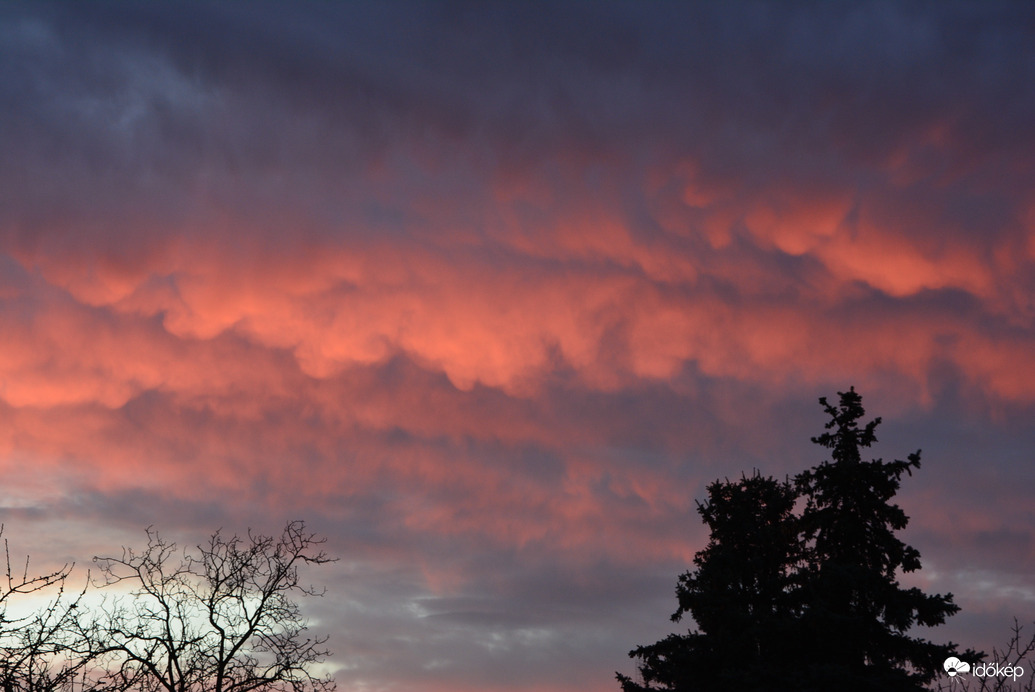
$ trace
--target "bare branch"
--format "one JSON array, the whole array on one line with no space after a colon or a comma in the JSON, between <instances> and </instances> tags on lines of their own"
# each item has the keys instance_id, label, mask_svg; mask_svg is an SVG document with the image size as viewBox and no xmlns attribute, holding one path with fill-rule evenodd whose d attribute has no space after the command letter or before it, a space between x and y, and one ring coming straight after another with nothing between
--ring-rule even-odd
<instances>
[{"instance_id":1,"label":"bare branch","mask_svg":"<svg viewBox=\"0 0 1035 692\"><path fill-rule=\"evenodd\" d=\"M0 687L6 692L47 692L71 689L76 678L88 668L93 658L90 641L84 634L80 605L87 587L75 594L66 595L66 582L74 566L67 564L50 573L30 576L30 561L28 556L19 575L12 571L8 541L4 539L5 580L0 589ZM31 614L19 617L9 617L7 608L15 597L42 593L48 590L55 592L51 601ZM0 536L5 527L0 524Z\"/></svg>"},{"instance_id":2,"label":"bare branch","mask_svg":"<svg viewBox=\"0 0 1035 692\"><path fill-rule=\"evenodd\" d=\"M301 581L299 566L325 564L333 561L321 548L324 540L306 531L304 522L288 522L279 538L248 532L245 538L216 531L206 543L180 552L175 543L165 541L152 527L147 530L148 545L141 553L125 547L121 557L96 558L102 585L133 584L132 602L110 600L105 607L106 616L98 627L107 645L106 654L119 663L112 675L122 689L229 692L268 690L280 692L325 692L334 688L332 679L317 676L312 670L329 655L324 646L327 638L307 636L307 624L294 597L322 595L323 591Z\"/></svg>"}]
</instances>

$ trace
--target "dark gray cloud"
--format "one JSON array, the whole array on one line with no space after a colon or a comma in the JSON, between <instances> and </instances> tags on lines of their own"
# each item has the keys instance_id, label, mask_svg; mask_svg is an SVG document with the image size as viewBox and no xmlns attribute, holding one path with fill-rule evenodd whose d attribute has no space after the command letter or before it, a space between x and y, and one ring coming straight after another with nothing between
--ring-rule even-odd
<instances>
[{"instance_id":1,"label":"dark gray cloud","mask_svg":"<svg viewBox=\"0 0 1035 692\"><path fill-rule=\"evenodd\" d=\"M55 561L132 544L150 522L188 542L218 526L272 530L284 518L304 516L344 560L327 573L329 595L310 611L334 636L339 683L428 690L577 689L608 684L630 648L668 633L675 578L706 538L693 508L708 481L757 469L783 477L824 458L808 440L824 422L815 398L857 384L871 412L885 417L878 454L899 458L922 446L924 467L904 484L900 504L914 519L907 535L925 557L925 588L955 592L965 612L941 637L988 649L1012 616L1029 617L1034 520L1030 510L1035 314L1035 10L1022 3L603 3L189 3L11 4L0 7L0 459L5 475L0 515Z\"/></svg>"}]
</instances>

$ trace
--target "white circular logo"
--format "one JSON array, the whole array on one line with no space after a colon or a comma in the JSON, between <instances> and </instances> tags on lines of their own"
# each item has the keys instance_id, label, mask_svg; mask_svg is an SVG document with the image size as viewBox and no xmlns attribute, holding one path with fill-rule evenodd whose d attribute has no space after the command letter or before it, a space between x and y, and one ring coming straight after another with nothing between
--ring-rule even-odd
<instances>
[{"instance_id":1,"label":"white circular logo","mask_svg":"<svg viewBox=\"0 0 1035 692\"><path fill-rule=\"evenodd\" d=\"M943 664L943 668L950 677L953 677L959 673L965 673L970 672L970 665L955 657L948 657Z\"/></svg>"}]
</instances>

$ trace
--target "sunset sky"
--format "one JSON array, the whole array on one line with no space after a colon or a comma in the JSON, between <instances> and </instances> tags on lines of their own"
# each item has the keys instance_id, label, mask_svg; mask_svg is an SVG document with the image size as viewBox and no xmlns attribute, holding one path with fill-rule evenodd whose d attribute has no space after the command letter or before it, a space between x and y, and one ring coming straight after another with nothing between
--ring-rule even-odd
<instances>
[{"instance_id":1,"label":"sunset sky","mask_svg":"<svg viewBox=\"0 0 1035 692\"><path fill-rule=\"evenodd\" d=\"M670 623L676 580L708 538L694 507L710 480L758 470L781 478L824 461L824 450L808 441L827 421L817 399L856 386L870 415L884 417L874 455L891 460L922 448L922 465L897 498L912 520L903 538L922 553L924 568L903 583L954 594L963 611L929 637L984 649L1004 642L1014 618L1035 621L1035 5L1028 3L334 3L3 3L0 15L0 517L13 551L43 566L75 560L84 575L92 556L143 544L148 524L188 545L216 529L277 531L289 519L304 519L342 560L309 575L328 592L306 608L329 643L342 692L615 692L614 672L634 673L628 650L689 626Z\"/></svg>"}]
</instances>

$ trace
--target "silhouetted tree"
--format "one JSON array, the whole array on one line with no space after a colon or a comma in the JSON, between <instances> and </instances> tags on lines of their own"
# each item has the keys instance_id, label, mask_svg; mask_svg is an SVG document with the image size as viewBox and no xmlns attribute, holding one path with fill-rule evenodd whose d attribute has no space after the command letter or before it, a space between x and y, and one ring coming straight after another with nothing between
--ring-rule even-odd
<instances>
[{"instance_id":1,"label":"silhouetted tree","mask_svg":"<svg viewBox=\"0 0 1035 692\"><path fill-rule=\"evenodd\" d=\"M709 544L694 557L695 571L682 574L677 587L678 609L671 619L676 622L689 613L700 629L683 635L674 634L654 644L637 648L630 654L643 660L639 668L643 684L638 684L626 676L618 675L624 692L651 690L769 690L792 689L785 683L787 662L795 644L790 638L797 607L793 600L795 571L804 549L794 511L797 494L793 485L762 476L757 472L736 482L717 481L708 486L708 501L698 504L698 511L711 532Z\"/></svg>"},{"instance_id":2,"label":"silhouetted tree","mask_svg":"<svg viewBox=\"0 0 1035 692\"><path fill-rule=\"evenodd\" d=\"M837 407L819 399L829 417L825 432L812 441L831 450L832 459L798 475L791 485L755 475L737 481L710 485L708 501L698 509L712 533L709 545L695 556L696 571L682 575L677 592L680 606L673 620L689 612L700 629L633 650L629 655L639 659L640 684L618 674L624 692L659 690L690 692L719 690L822 692L841 690L918 691L934 679L945 658L957 650L953 644L938 645L906 634L914 625L935 626L959 610L949 595L928 595L916 588L902 589L896 574L920 569L920 554L896 537L909 521L902 509L890 502L899 489L902 475L920 466L919 450L904 461L862 460L862 449L873 445L879 418L859 426L864 413L860 397L853 388L841 394ZM800 513L794 512L797 501L804 500ZM964 653L977 661L981 655L970 651Z\"/></svg>"},{"instance_id":3,"label":"silhouetted tree","mask_svg":"<svg viewBox=\"0 0 1035 692\"><path fill-rule=\"evenodd\" d=\"M862 460L862 450L874 444L880 417L859 426L864 413L860 396L853 388L841 394L837 407L819 399L830 419L824 433L811 441L831 450L832 461L826 461L795 478L800 492L807 500L802 516L803 533L810 546L803 582L802 644L814 661L799 679L801 690L884 690L888 692L919 690L934 678L945 658L956 650L952 645L939 645L906 634L914 625L937 626L959 610L950 595L927 595L917 588L901 588L896 574L920 569L919 551L903 543L895 534L905 528L909 520L902 508L890 502L900 488L901 477L920 467L920 451L908 455L907 461Z\"/></svg>"},{"instance_id":4,"label":"silhouetted tree","mask_svg":"<svg viewBox=\"0 0 1035 692\"><path fill-rule=\"evenodd\" d=\"M307 624L294 597L322 594L300 580L299 566L324 564L332 561L319 547L324 541L307 532L303 522L289 522L279 538L248 533L247 538L227 537L217 531L206 544L180 554L175 544L163 540L154 529L147 530L148 546L140 553L125 548L121 557L96 558L106 585L131 586L131 597L109 600L96 627L103 645L110 684L120 689L175 692L248 692L252 690L305 692L333 690L333 680L317 675L316 667L329 653L322 647L327 639L308 635Z\"/></svg>"},{"instance_id":5,"label":"silhouetted tree","mask_svg":"<svg viewBox=\"0 0 1035 692\"><path fill-rule=\"evenodd\" d=\"M28 556L20 572L12 568L8 543L4 538L5 574L0 589L0 689L4 692L51 692L70 688L76 677L91 661L90 641L82 635L80 603L84 592L66 596L66 584L73 567L67 564L50 573L30 576ZM44 606L26 615L11 616L8 608L17 597L39 597L51 592L52 598ZM4 529L0 525L0 537Z\"/></svg>"}]
</instances>

